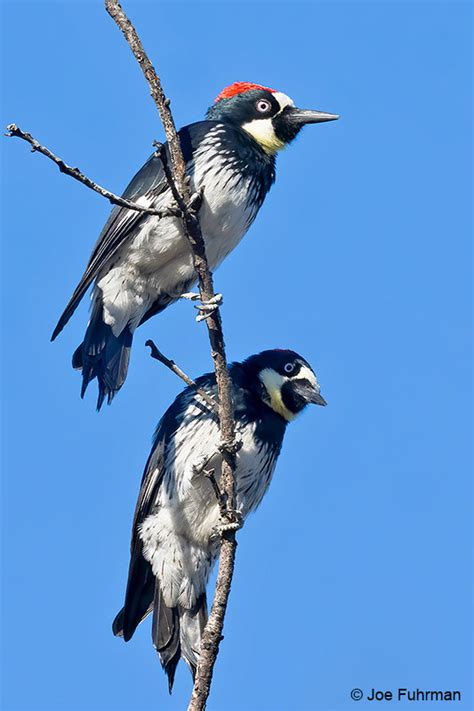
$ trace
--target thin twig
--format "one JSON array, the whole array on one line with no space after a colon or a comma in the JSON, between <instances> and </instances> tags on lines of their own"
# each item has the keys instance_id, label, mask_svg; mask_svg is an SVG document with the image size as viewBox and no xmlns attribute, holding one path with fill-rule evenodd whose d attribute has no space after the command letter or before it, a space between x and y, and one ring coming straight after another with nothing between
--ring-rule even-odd
<instances>
[{"instance_id":1,"label":"thin twig","mask_svg":"<svg viewBox=\"0 0 474 711\"><path fill-rule=\"evenodd\" d=\"M125 199L113 193L99 185L82 173L79 168L69 166L65 162L46 147L42 145L29 133L23 131L15 124L13 123L7 126L7 132L5 135L9 137L17 137L29 143L32 147L32 152L39 152L54 162L62 173L68 175L78 181L107 199L113 204L136 211L151 215L162 217L180 217L181 213L179 209L175 208L170 208L162 210L158 210L153 208L148 208Z\"/></svg>"},{"instance_id":2,"label":"thin twig","mask_svg":"<svg viewBox=\"0 0 474 711\"><path fill-rule=\"evenodd\" d=\"M160 115L168 143L170 153L172 173L169 182L179 208L182 212L183 230L193 252L194 267L198 276L201 302L208 302L215 296L212 276L207 263L204 243L197 214L196 199L192 196L179 140L171 112L159 78L144 49L135 29L117 0L105 0L105 8L123 33L143 72ZM214 598L208 622L203 633L194 686L188 711L201 711L205 708L210 689L213 671L218 652L231 585L237 544L234 530L222 531L218 573ZM219 419L222 448L221 484L226 497L226 517L229 522L234 522L235 500L235 428L231 384L227 364L220 312L217 308L206 320L217 383L219 406Z\"/></svg>"},{"instance_id":3,"label":"thin twig","mask_svg":"<svg viewBox=\"0 0 474 711\"><path fill-rule=\"evenodd\" d=\"M173 169L180 193L184 199L189 197L182 184L186 178L186 169L173 117L169 108L170 100L165 96L160 79L146 53L139 37L133 25L123 10L118 0L105 0L105 8L122 32L128 44L139 64L147 81L151 94L160 116L168 142L172 161Z\"/></svg>"},{"instance_id":4,"label":"thin twig","mask_svg":"<svg viewBox=\"0 0 474 711\"><path fill-rule=\"evenodd\" d=\"M214 469L204 469L203 473L209 480L212 486L219 506L220 512L222 517L224 517L226 513L226 507L225 498L222 493L215 477L215 473Z\"/></svg>"},{"instance_id":5,"label":"thin twig","mask_svg":"<svg viewBox=\"0 0 474 711\"><path fill-rule=\"evenodd\" d=\"M209 407L213 413L217 414L218 403L201 388L173 361L169 359L162 353L151 339L148 339L144 345L151 348L150 356L163 364L171 370L176 375L184 381L187 385L191 387L196 391Z\"/></svg>"}]
</instances>

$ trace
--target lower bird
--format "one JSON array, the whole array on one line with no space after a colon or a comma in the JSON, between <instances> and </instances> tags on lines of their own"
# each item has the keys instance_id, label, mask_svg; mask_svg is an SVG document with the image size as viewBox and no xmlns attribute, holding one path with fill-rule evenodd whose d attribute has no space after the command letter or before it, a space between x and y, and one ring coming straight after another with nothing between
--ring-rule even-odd
<instances>
[{"instance_id":1,"label":"lower bird","mask_svg":"<svg viewBox=\"0 0 474 711\"><path fill-rule=\"evenodd\" d=\"M219 484L222 456L219 452L220 434L216 415L196 389L188 387L176 399L163 416L156 429L152 449L146 464L134 517L131 546L131 557L124 606L113 622L113 633L129 641L140 623L149 613L153 613L152 640L168 679L170 693L179 659L183 657L194 677L199 657L202 632L207 620L206 584L220 547L220 511L210 472ZM243 519L259 505L269 486L281 448L287 424L310 403L325 405L315 373L306 360L292 350L267 350L230 366L236 430L241 446L236 456L236 513ZM216 397L215 374L206 374L196 381L197 386L209 396Z\"/></svg>"}]
</instances>

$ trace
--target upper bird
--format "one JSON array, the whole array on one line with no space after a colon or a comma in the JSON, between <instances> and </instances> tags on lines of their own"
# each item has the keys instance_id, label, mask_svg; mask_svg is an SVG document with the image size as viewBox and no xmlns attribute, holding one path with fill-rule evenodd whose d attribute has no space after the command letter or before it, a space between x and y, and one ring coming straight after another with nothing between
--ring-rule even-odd
<instances>
[{"instance_id":1,"label":"upper bird","mask_svg":"<svg viewBox=\"0 0 474 711\"><path fill-rule=\"evenodd\" d=\"M194 388L186 388L165 413L156 430L152 449L145 468L133 524L130 565L124 606L113 622L113 633L128 642L138 625L149 613L153 612L152 635L154 644L168 677L170 692L178 662L183 657L194 675L199 658L201 635L207 620L206 585L220 546L220 508L208 472L212 471L216 481L220 482L222 455L219 450L220 432L217 418ZM269 486L280 451L287 424L310 403L325 405L315 373L306 360L292 350L268 350L230 366L236 433L242 444L236 456L235 480L237 512L244 518L259 505ZM209 396L216 397L215 373L200 377L196 383Z\"/></svg>"},{"instance_id":2,"label":"upper bird","mask_svg":"<svg viewBox=\"0 0 474 711\"><path fill-rule=\"evenodd\" d=\"M139 325L187 292L197 280L191 250L184 236L180 218L148 215L122 207L114 207L94 248L85 272L52 334L53 341L69 320L89 287L93 283L91 315L83 341L72 356L73 368L82 369L82 397L90 380L98 379L98 410L106 397L109 403L125 381L134 331ZM240 241L255 218L275 178L275 154L293 140L305 124L337 120L337 115L311 110L298 109L286 94L258 85L246 82L236 82L223 90L209 109L205 120L186 126L178 132L191 188L202 195L199 217L210 269L215 269ZM171 161L166 144L160 156L153 155L139 171L123 193L123 197L146 207L165 210L174 204L162 163Z\"/></svg>"}]
</instances>

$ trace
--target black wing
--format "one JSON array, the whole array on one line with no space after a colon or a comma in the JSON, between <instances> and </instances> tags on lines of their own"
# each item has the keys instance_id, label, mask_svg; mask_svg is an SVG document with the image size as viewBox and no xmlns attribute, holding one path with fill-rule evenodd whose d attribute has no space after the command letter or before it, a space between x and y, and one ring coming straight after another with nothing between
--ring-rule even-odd
<instances>
[{"instance_id":1,"label":"black wing","mask_svg":"<svg viewBox=\"0 0 474 711\"><path fill-rule=\"evenodd\" d=\"M146 463L134 516L131 543L131 555L124 606L115 619L113 625L114 635L123 636L126 642L132 637L136 628L143 618L152 610L155 591L155 580L150 563L143 556L143 544L139 534L139 526L154 509L164 477L166 452L167 444L181 422L184 410L195 395L189 388L182 392L164 415L157 428L154 438L152 450Z\"/></svg>"},{"instance_id":2,"label":"black wing","mask_svg":"<svg viewBox=\"0 0 474 711\"><path fill-rule=\"evenodd\" d=\"M68 322L88 288L110 258L127 239L133 229L147 216L140 212L117 206L112 211L109 218L102 231L94 248L85 272L81 280L77 286L52 335L51 340L54 340ZM169 189L164 173L161 159L153 155L139 171L123 193L123 198L133 201L146 199L146 206L151 207L158 196Z\"/></svg>"},{"instance_id":3,"label":"black wing","mask_svg":"<svg viewBox=\"0 0 474 711\"><path fill-rule=\"evenodd\" d=\"M143 544L138 534L139 525L153 509L164 474L164 461L165 443L160 423L150 455L146 464L134 517L132 532L131 549L131 555L124 606L115 619L113 625L114 635L123 636L126 642L132 637L136 628L141 621L152 610L155 591L155 580L150 563L142 555Z\"/></svg>"},{"instance_id":4,"label":"black wing","mask_svg":"<svg viewBox=\"0 0 474 711\"><path fill-rule=\"evenodd\" d=\"M142 213L117 206L112 211L108 220L99 236L82 279L77 286L50 339L54 340L68 322L88 288L109 260L126 241L132 232L147 216ZM170 189L164 173L162 161L169 161L168 145L164 143L164 149L160 158L153 155L138 172L127 187L122 196L131 201L135 201L140 198L145 199L148 207L152 207L158 197ZM191 160L195 150L208 131L211 124L216 122L201 121L179 130L179 136L184 159L187 164Z\"/></svg>"},{"instance_id":5,"label":"black wing","mask_svg":"<svg viewBox=\"0 0 474 711\"><path fill-rule=\"evenodd\" d=\"M117 206L113 210L97 241L84 274L52 334L51 340L55 339L69 320L89 287L110 259L129 237L131 233L147 216L142 213ZM152 156L136 175L123 193L123 197L134 202L140 198L147 200L147 206L152 207L158 196L169 190L161 159L169 162L169 150L165 143L162 158ZM211 121L202 121L189 125L178 132L184 159L189 173L193 171L192 158L197 148L212 126L219 122ZM255 150L254 141L244 132L226 125L231 144L237 140L241 143L240 149L246 148L249 153L249 161L243 161L240 167L243 172L255 170L252 159ZM274 159L267 156L262 149L261 154L261 169L262 183L258 200L260 205L274 178ZM143 321L158 311L152 309ZM253 150L249 149L252 144Z\"/></svg>"},{"instance_id":6,"label":"black wing","mask_svg":"<svg viewBox=\"0 0 474 711\"><path fill-rule=\"evenodd\" d=\"M210 418L218 423L217 415L209 410L208 406L202 401L193 388L187 387L180 393L159 422L154 436L152 450L146 463L134 516L131 543L131 555L124 606L114 620L113 629L115 635L123 636L126 641L131 638L138 624L152 610L155 593L155 580L150 563L143 556L143 544L139 534L140 525L155 509L166 471L167 450L186 416L192 402L202 413L203 419ZM215 397L217 392L215 374L209 373L198 378L195 383L210 395ZM211 451L209 460L202 465L219 470L223 456L217 451ZM171 451L175 452L176 441ZM232 374L235 369L235 364L231 369ZM160 641L157 646L162 649ZM172 621L168 620L171 629Z\"/></svg>"}]
</instances>

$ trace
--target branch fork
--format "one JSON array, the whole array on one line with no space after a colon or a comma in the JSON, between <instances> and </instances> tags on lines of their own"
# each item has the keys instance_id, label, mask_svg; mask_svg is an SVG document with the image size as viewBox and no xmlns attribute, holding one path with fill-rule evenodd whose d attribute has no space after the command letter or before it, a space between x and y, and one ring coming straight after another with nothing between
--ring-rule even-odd
<instances>
[{"instance_id":1,"label":"branch fork","mask_svg":"<svg viewBox=\"0 0 474 711\"><path fill-rule=\"evenodd\" d=\"M64 162L64 160L56 155L49 149L41 144L29 133L24 131L13 123L7 126L7 131L4 136L11 137L17 137L25 141L31 145L31 152L39 152L54 162L58 167L61 172L73 178L99 194L113 204L129 209L149 215L154 215L160 218L169 217L181 217L181 211L173 207L162 210L158 210L154 208L148 208L128 200L115 194L98 184L81 172L79 168L70 166Z\"/></svg>"}]
</instances>

